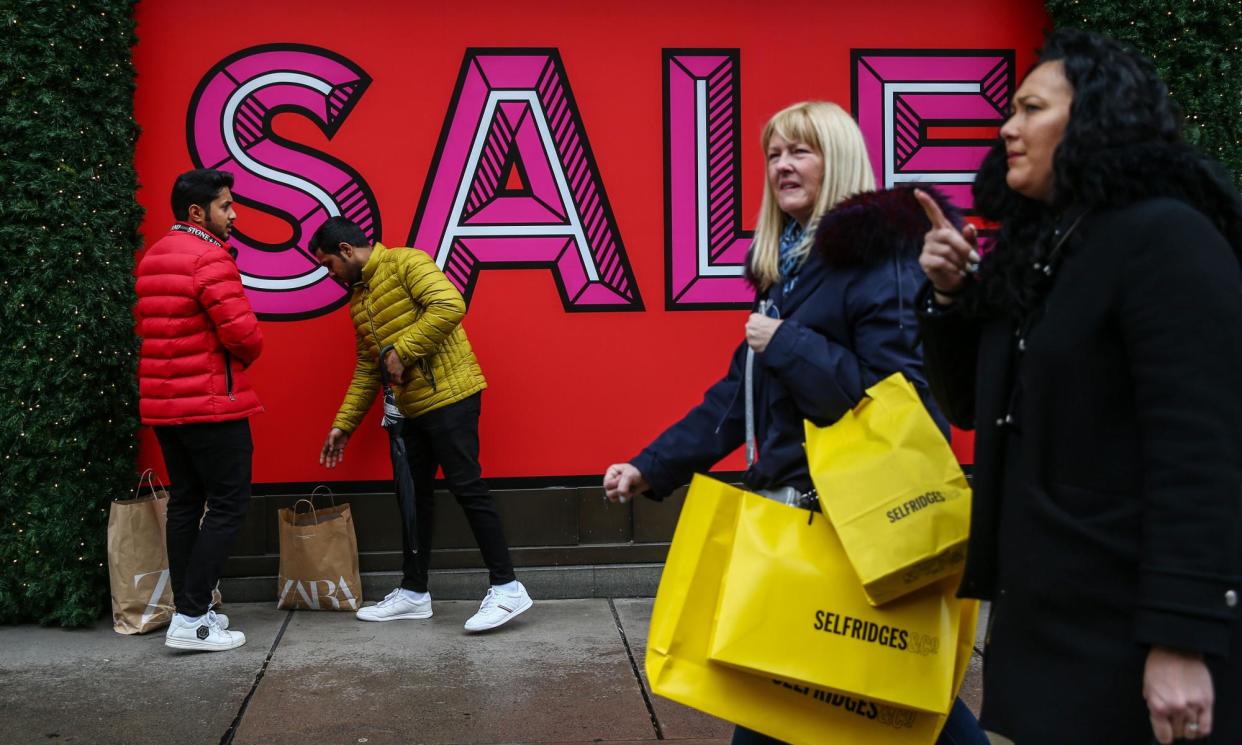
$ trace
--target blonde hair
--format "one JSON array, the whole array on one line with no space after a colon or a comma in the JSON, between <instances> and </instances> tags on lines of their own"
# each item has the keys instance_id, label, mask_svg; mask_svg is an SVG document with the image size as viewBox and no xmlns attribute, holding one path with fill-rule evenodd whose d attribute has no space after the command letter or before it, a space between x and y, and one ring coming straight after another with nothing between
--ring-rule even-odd
<instances>
[{"instance_id":1,"label":"blonde hair","mask_svg":"<svg viewBox=\"0 0 1242 745\"><path fill-rule=\"evenodd\" d=\"M761 143L766 163L767 149L774 134L788 141L807 143L823 157L824 177L811 217L806 226L802 242L795 250L800 262L804 260L812 244L816 227L821 216L849 196L875 190L875 180L861 131L851 116L836 104L822 101L807 101L794 104L774 114L762 130ZM765 185L749 258L750 275L760 291L765 290L780 279L780 237L789 217L779 208L770 180L765 177Z\"/></svg>"}]
</instances>

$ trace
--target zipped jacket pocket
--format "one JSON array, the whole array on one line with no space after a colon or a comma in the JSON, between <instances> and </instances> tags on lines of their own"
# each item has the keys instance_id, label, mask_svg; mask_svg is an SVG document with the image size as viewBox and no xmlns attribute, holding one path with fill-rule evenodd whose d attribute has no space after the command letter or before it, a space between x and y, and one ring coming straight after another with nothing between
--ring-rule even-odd
<instances>
[{"instance_id":1,"label":"zipped jacket pocket","mask_svg":"<svg viewBox=\"0 0 1242 745\"><path fill-rule=\"evenodd\" d=\"M230 401L235 400L233 388L234 384L231 366L231 355L226 349L224 352L224 367L226 382L226 389L227 395Z\"/></svg>"}]
</instances>

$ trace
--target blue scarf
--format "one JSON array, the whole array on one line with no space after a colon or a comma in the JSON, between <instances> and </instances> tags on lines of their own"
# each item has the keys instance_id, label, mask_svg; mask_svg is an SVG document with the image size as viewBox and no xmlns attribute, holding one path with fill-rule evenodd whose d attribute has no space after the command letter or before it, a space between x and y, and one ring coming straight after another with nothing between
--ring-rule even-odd
<instances>
[{"instance_id":1,"label":"blue scarf","mask_svg":"<svg viewBox=\"0 0 1242 745\"><path fill-rule=\"evenodd\" d=\"M802 241L804 230L801 224L794 220L789 220L781 234L779 248L779 270L784 283L783 290L786 295L791 292L797 280L797 275L802 267L805 256L797 256L794 250Z\"/></svg>"}]
</instances>

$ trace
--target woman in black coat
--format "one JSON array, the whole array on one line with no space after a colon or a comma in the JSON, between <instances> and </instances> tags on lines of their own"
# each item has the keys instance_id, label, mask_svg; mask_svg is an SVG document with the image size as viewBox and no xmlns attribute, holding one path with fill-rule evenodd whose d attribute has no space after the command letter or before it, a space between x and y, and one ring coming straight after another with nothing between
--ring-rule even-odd
<instances>
[{"instance_id":1,"label":"woman in black coat","mask_svg":"<svg viewBox=\"0 0 1242 745\"><path fill-rule=\"evenodd\" d=\"M925 239L921 263L928 280L919 297L926 370L935 396L956 426L976 430L972 531L961 595L993 601L984 670L983 726L1022 745L1172 742L1178 739L1242 743L1242 632L1237 605L1242 569L1242 320L1242 202L1224 174L1181 142L1176 109L1150 63L1117 43L1085 32L1059 31L1050 36L1038 62L1015 94L1014 110L974 184L977 209L1000 225L994 246L980 259L972 229L960 232L942 219L934 202L922 199L934 226Z\"/></svg>"},{"instance_id":2,"label":"woman in black coat","mask_svg":"<svg viewBox=\"0 0 1242 745\"><path fill-rule=\"evenodd\" d=\"M923 279L917 261L928 222L910 188L877 192L861 132L851 117L838 106L823 101L797 104L775 114L762 133L767 179L763 202L747 264L747 274L757 290L756 302L724 377L709 388L702 401L628 462L610 465L604 478L606 496L620 502L641 494L660 500L746 443L746 370L749 356L753 391L753 458L742 479L748 488L783 502L804 504L813 487L805 450L804 419L822 426L838 419L861 401L866 388L899 370L926 396L932 414L947 435L948 424L931 401L923 372L913 300ZM987 743L970 710L959 699L951 711L940 741L943 745ZM739 727L733 745L768 745L778 741Z\"/></svg>"}]
</instances>

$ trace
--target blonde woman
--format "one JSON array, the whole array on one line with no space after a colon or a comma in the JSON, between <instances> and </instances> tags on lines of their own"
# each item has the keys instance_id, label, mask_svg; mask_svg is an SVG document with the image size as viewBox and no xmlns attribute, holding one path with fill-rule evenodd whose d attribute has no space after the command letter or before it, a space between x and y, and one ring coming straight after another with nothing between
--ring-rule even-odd
<instances>
[{"instance_id":1,"label":"blonde woman","mask_svg":"<svg viewBox=\"0 0 1242 745\"><path fill-rule=\"evenodd\" d=\"M761 143L766 161L764 195L746 270L757 296L726 376L707 390L704 400L629 461L609 466L603 480L607 498L623 502L640 494L660 500L746 443L749 465L742 480L748 488L789 504L807 503L812 483L803 445L803 419L822 425L835 421L860 401L867 387L900 370L921 391L934 418L947 433L947 423L927 394L913 300L923 280L917 259L929 224L911 189L877 191L862 135L852 118L836 104L804 101L776 113L763 129ZM968 709L958 701L941 738L941 743L986 743ZM768 737L738 727L733 743L773 743ZM751 421L747 424L747 367L750 371ZM950 205L940 200L947 215L956 216Z\"/></svg>"}]
</instances>

